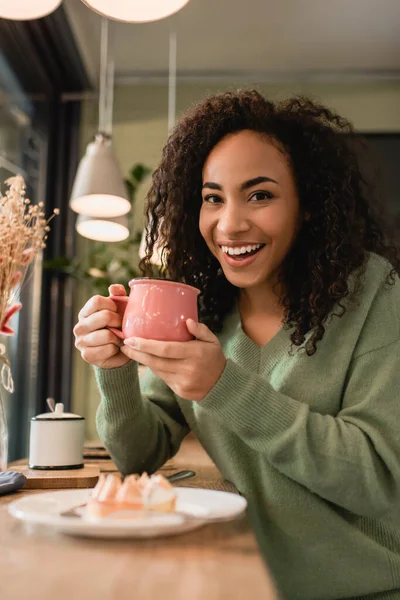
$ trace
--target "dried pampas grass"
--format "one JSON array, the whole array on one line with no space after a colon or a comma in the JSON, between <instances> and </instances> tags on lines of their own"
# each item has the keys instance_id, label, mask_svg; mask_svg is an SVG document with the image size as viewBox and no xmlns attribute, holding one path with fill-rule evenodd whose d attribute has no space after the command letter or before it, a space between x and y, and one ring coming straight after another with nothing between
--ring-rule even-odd
<instances>
[{"instance_id":1,"label":"dried pampas grass","mask_svg":"<svg viewBox=\"0 0 400 600\"><path fill-rule=\"evenodd\" d=\"M25 181L20 175L5 180L5 184L9 187L4 196L0 192L0 333L11 336L14 332L8 324L10 319L22 306L17 300L28 269L33 260L46 244L47 235L50 229L49 222L60 211L56 208L50 219L46 219L42 202L34 206L29 199L25 197ZM8 362L5 356L5 350L3 345L0 349L0 359L4 363L2 371L2 383L8 388L13 384L5 382L4 367L8 366L7 382L12 380Z\"/></svg>"}]
</instances>

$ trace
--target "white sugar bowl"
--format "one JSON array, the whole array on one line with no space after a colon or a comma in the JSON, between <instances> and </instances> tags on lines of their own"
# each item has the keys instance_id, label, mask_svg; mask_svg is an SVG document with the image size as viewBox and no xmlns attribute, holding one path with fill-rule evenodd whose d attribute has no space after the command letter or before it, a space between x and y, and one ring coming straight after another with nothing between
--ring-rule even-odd
<instances>
[{"instance_id":1,"label":"white sugar bowl","mask_svg":"<svg viewBox=\"0 0 400 600\"><path fill-rule=\"evenodd\" d=\"M31 419L30 436L29 469L77 469L83 467L83 453L85 429L85 419L78 415L64 412L64 407L62 403L57 403L53 412L41 414Z\"/></svg>"}]
</instances>

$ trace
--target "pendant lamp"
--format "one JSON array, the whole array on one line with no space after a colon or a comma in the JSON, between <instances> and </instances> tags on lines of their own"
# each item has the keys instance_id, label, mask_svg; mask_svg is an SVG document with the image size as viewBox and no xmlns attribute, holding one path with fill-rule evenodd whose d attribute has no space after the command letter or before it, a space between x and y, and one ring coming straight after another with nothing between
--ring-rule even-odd
<instances>
[{"instance_id":1,"label":"pendant lamp","mask_svg":"<svg viewBox=\"0 0 400 600\"><path fill-rule=\"evenodd\" d=\"M120 216L130 211L131 205L128 199L128 194L122 173L112 148L112 118L114 75L114 63L108 59L108 19L102 19L101 40L100 90L99 101L99 128L94 140L88 144L86 152L79 165L73 186L70 201L70 208L79 214L100 219Z\"/></svg>"},{"instance_id":2,"label":"pendant lamp","mask_svg":"<svg viewBox=\"0 0 400 600\"><path fill-rule=\"evenodd\" d=\"M128 238L129 234L128 219L126 214L119 217L107 218L90 217L85 215L78 215L76 223L76 229L79 234L91 240L107 242L118 242Z\"/></svg>"},{"instance_id":3,"label":"pendant lamp","mask_svg":"<svg viewBox=\"0 0 400 600\"><path fill-rule=\"evenodd\" d=\"M0 0L0 18L15 20L31 20L43 17L53 12L60 5L62 0Z\"/></svg>"},{"instance_id":4,"label":"pendant lamp","mask_svg":"<svg viewBox=\"0 0 400 600\"><path fill-rule=\"evenodd\" d=\"M81 0L91 9L103 16L117 21L141 23L155 21L163 19L181 10L190 0Z\"/></svg>"},{"instance_id":5,"label":"pendant lamp","mask_svg":"<svg viewBox=\"0 0 400 600\"><path fill-rule=\"evenodd\" d=\"M71 194L70 205L71 209L80 214L95 217L112 217L127 213L132 208L127 198L127 192L121 171L112 149L111 137L98 131L94 141L88 144L86 152L79 165Z\"/></svg>"}]
</instances>

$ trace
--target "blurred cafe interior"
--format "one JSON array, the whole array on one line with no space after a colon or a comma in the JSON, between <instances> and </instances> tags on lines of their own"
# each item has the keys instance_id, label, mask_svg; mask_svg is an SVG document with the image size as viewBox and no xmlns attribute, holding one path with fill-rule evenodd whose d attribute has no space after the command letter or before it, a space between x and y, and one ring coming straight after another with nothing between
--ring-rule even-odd
<instances>
[{"instance_id":1,"label":"blurred cafe interior","mask_svg":"<svg viewBox=\"0 0 400 600\"><path fill-rule=\"evenodd\" d=\"M152 171L157 165L168 133L179 116L193 104L218 91L254 86L273 100L298 93L314 96L349 119L366 139L375 158L382 196L390 206L395 221L399 223L400 91L400 8L397 0L358 0L323 3L313 0L272 3L259 0L192 0L172 16L154 22L130 23L104 18L80 0L47 3L58 7L45 17L20 20L0 18L0 181L20 172L26 180L28 196L35 202L44 201L46 214L58 206L61 215L54 219L48 241L22 291L23 310L14 317L15 335L6 340L16 389L7 399L10 461L27 455L30 417L47 410L46 397L52 397L73 412L86 417L86 439L96 440L95 413L99 400L91 368L74 348L72 330L79 310L93 293L107 293L108 285L138 276L139 251L144 219L143 206ZM99 128L112 134L112 152L123 178L127 180L128 198L132 206L124 221L129 230L129 242L98 242L79 234L79 215L70 208L72 191L79 163ZM30 0L29 7L39 6L47 2ZM81 171L81 179L90 176Z\"/></svg>"},{"instance_id":2,"label":"blurred cafe interior","mask_svg":"<svg viewBox=\"0 0 400 600\"><path fill-rule=\"evenodd\" d=\"M390 211L394 226L400 231L400 2L396 0L302 0L246 0L190 0L179 4L173 14L133 21L123 12L129 3L108 2L77 0L17 0L0 2L0 183L17 174L23 175L30 200L43 203L46 216L57 210L44 250L37 257L21 291L22 310L10 320L15 334L3 339L16 387L12 394L3 392L9 432L8 462L21 460L28 455L31 418L48 410L47 398L64 405L64 410L85 417L85 441L94 444L98 441L95 418L99 397L92 368L75 348L72 331L80 309L93 294L107 295L108 286L138 277L144 225L144 205L153 170L157 167L166 138L182 112L214 92L254 87L273 100L296 94L312 95L350 120L367 143L375 162L364 167L377 178L380 195ZM116 201L124 202L129 211L113 220L106 212L87 216L79 213L79 201L100 186L115 188ZM107 139L107 169L96 165L96 151ZM101 13L108 3L110 18Z\"/></svg>"}]
</instances>

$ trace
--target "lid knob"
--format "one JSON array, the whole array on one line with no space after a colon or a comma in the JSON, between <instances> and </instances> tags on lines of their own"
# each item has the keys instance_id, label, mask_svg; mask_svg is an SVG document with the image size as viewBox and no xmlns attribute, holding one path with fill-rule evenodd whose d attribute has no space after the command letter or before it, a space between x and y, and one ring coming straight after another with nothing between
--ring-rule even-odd
<instances>
[{"instance_id":1,"label":"lid knob","mask_svg":"<svg viewBox=\"0 0 400 600\"><path fill-rule=\"evenodd\" d=\"M64 408L64 407L63 403L56 403L54 412L53 413L53 417L58 418L63 416Z\"/></svg>"}]
</instances>

